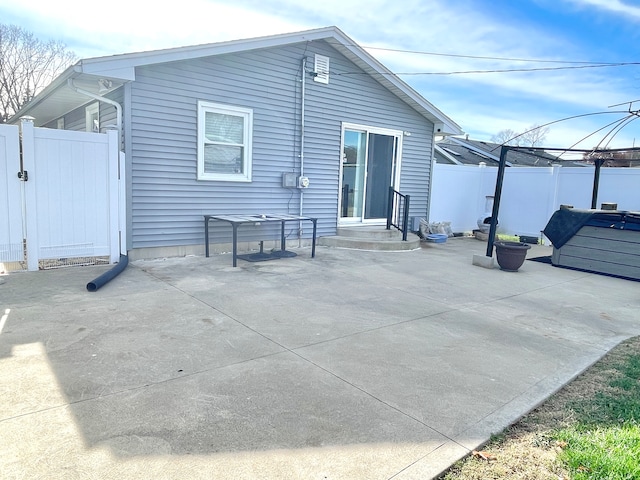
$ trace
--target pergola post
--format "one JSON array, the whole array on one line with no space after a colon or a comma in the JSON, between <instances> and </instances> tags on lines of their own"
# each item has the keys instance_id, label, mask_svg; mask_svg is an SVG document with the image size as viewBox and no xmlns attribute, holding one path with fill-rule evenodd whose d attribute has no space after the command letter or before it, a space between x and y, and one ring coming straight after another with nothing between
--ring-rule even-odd
<instances>
[{"instance_id":1,"label":"pergola post","mask_svg":"<svg viewBox=\"0 0 640 480\"><path fill-rule=\"evenodd\" d=\"M489 237L487 243L486 257L492 257L494 244L494 239L496 234L498 219L498 215L501 195L506 164L506 157L508 152L511 148L503 144L501 151L494 196L494 200L489 233Z\"/></svg>"},{"instance_id":2,"label":"pergola post","mask_svg":"<svg viewBox=\"0 0 640 480\"><path fill-rule=\"evenodd\" d=\"M597 209L597 203L599 184L601 167L604 162L604 159L598 158L594 160L595 166L595 170L593 184L592 198L591 205L591 209Z\"/></svg>"}]
</instances>

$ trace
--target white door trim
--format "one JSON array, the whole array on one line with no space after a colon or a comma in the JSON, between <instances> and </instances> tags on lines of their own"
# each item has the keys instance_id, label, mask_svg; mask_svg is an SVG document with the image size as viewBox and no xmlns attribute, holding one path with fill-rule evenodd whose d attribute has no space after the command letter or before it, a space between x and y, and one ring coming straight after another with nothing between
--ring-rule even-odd
<instances>
[{"instance_id":1,"label":"white door trim","mask_svg":"<svg viewBox=\"0 0 640 480\"><path fill-rule=\"evenodd\" d=\"M394 170L393 186L397 191L400 185L402 150L404 132L400 130L371 126L371 125L342 122L341 127L341 133L339 179L338 206L337 217L339 226L368 225L380 225L386 222L379 219L364 219L364 205L361 218L345 217L341 217L342 197L343 167L342 157L344 150L345 131L349 130L365 132L367 135L367 150L364 161L368 161L368 134L377 134L389 136L397 138L396 153L396 164ZM365 184L363 194L363 202L366 195L367 182L365 176Z\"/></svg>"}]
</instances>

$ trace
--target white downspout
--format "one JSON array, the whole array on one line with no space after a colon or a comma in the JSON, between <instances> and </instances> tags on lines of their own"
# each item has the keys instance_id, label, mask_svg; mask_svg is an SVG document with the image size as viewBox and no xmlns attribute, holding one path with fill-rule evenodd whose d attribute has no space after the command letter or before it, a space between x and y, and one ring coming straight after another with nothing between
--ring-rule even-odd
<instances>
[{"instance_id":1,"label":"white downspout","mask_svg":"<svg viewBox=\"0 0 640 480\"><path fill-rule=\"evenodd\" d=\"M123 249L123 243L122 232L125 232L126 238L126 230L122 223L126 218L126 213L123 219L122 210L125 203L124 188L122 184L124 176L124 169L121 163L122 156L120 153L122 149L123 140L122 135L122 107L119 103L115 101L82 89L78 87L73 83L73 79L67 79L68 86L76 92L101 102L114 106L116 110L116 124L118 144L117 146L118 152L118 160L119 200L120 204L118 213L120 228L119 249L121 254L127 254L126 247Z\"/></svg>"},{"instance_id":2,"label":"white downspout","mask_svg":"<svg viewBox=\"0 0 640 480\"><path fill-rule=\"evenodd\" d=\"M122 145L122 108L120 104L115 101L82 89L78 87L74 84L73 79L68 79L67 83L69 87L78 93L87 96L100 102L106 103L115 107L116 111L116 123L118 134L118 150L120 150Z\"/></svg>"},{"instance_id":3,"label":"white downspout","mask_svg":"<svg viewBox=\"0 0 640 480\"><path fill-rule=\"evenodd\" d=\"M436 161L435 160L435 147L436 127L435 123L432 134L431 151L431 165L429 178L428 183L428 202L426 214L426 218L427 222L431 221L430 217L430 213L432 205L432 199L433 179Z\"/></svg>"}]
</instances>

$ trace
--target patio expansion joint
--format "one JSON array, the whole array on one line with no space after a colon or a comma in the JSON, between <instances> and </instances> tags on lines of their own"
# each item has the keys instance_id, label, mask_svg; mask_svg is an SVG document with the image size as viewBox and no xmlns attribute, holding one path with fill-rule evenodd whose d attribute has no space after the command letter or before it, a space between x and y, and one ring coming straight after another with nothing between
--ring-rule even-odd
<instances>
[{"instance_id":1,"label":"patio expansion joint","mask_svg":"<svg viewBox=\"0 0 640 480\"><path fill-rule=\"evenodd\" d=\"M294 350L322 344L362 334L379 330L393 326L400 325L417 321L443 314L461 310L461 308L446 308L441 311L399 321L371 328L316 342L294 347L288 347L250 326L245 323L231 314L226 312L202 299L185 291L161 278L147 271L146 273L199 303L216 311L250 331L258 335L282 349L284 351L261 356L255 359L279 354L280 353L289 352L299 356Z\"/></svg>"},{"instance_id":2,"label":"patio expansion joint","mask_svg":"<svg viewBox=\"0 0 640 480\"><path fill-rule=\"evenodd\" d=\"M468 305L464 306L449 308L442 311L397 322L353 333L311 344L290 348L246 324L239 319L194 295L161 278L147 271L146 273L150 275L192 299L216 311L282 349L282 351L244 360L233 364L246 363L260 358L264 358L287 353L293 354L306 363L332 376L344 384L360 392L388 408L395 411L438 434L444 439L470 452L469 448L459 441L431 426L427 423L380 398L372 393L302 355L298 350L315 345L326 343L391 327L418 321L457 311L463 311L472 307ZM533 289L492 299L485 302L478 302L475 306L487 305L507 299L525 295L532 292L553 288L559 285L572 283L580 280L580 278L574 278ZM156 383L159 384L173 381L208 371L229 367L231 365L225 365L202 370ZM489 417L516 400L516 396L488 414L485 418ZM151 386L150 384L129 389L134 390ZM398 287L392 287L405 293L412 293ZM546 379L542 379L528 390L533 388ZM440 448L445 442L435 449ZM114 392L110 395L122 392Z\"/></svg>"},{"instance_id":3,"label":"patio expansion joint","mask_svg":"<svg viewBox=\"0 0 640 480\"><path fill-rule=\"evenodd\" d=\"M258 356L235 362L202 369L174 377L161 380L154 382L150 382L139 385L112 391L107 393L90 396L84 398L23 413L4 418L0 418L0 424L6 421L55 410L107 398L123 394L137 391L160 385L167 384L194 376L213 371L247 363L256 360L271 357L287 353L288 349Z\"/></svg>"},{"instance_id":4,"label":"patio expansion joint","mask_svg":"<svg viewBox=\"0 0 640 480\"><path fill-rule=\"evenodd\" d=\"M479 306L483 306L498 302L512 298L520 297L532 293L546 290L555 288L561 285L570 284L581 280L585 276L580 276L582 277L560 281L552 284L548 284L540 287L528 289L526 291L510 294L495 298L482 302L478 302L473 305L466 305L459 308L453 309L456 311L462 311L474 308Z\"/></svg>"},{"instance_id":5,"label":"patio expansion joint","mask_svg":"<svg viewBox=\"0 0 640 480\"><path fill-rule=\"evenodd\" d=\"M425 459L445 446L445 443L442 443L434 448L433 450L410 463L388 478L388 480L392 480L400 475L405 471L408 470L412 467ZM466 454L462 458L466 456L473 451L468 449L464 446L459 444L460 443L454 442L459 446L466 450ZM446 471L448 467L439 472L439 475L432 478L437 478Z\"/></svg>"},{"instance_id":6,"label":"patio expansion joint","mask_svg":"<svg viewBox=\"0 0 640 480\"><path fill-rule=\"evenodd\" d=\"M221 310L199 298L162 279L158 279L179 291L196 301L213 309L283 349L283 351L245 360L236 364L246 363L253 360L282 354L287 352L294 355L306 363L332 376L352 388L357 390L381 404L420 424L441 436L448 441L453 443L463 448L467 448L454 439L416 417L405 412L364 389L345 379L328 369L312 361L295 350L311 346L307 345L299 347L290 348L280 343L249 326L233 316ZM439 315L446 312L438 312L436 313L427 315L412 319L409 319L389 325L373 328L366 331L373 331L434 316ZM348 335L317 343L324 343L355 335L365 333L361 331ZM199 372L190 373L189 375L195 375L205 371L228 367L228 364L223 367L217 367ZM169 379L157 383L165 383L176 379ZM452 312L460 309L451 309ZM176 377L183 378L186 376Z\"/></svg>"},{"instance_id":7,"label":"patio expansion joint","mask_svg":"<svg viewBox=\"0 0 640 480\"><path fill-rule=\"evenodd\" d=\"M524 417L541 406L554 395L560 391L604 357L614 346L604 348L598 348L594 347L593 351L599 353L589 363L574 371L568 377L563 379L560 383L554 381L554 388L549 392L540 397L536 403L532 405L528 405L528 409L512 417L506 424L498 426L494 433L499 432L518 422ZM455 436L459 437L473 430L476 426L481 425L488 419L506 408L515 404L521 399L528 396L553 379L555 375L547 375L531 385L525 390L513 396L496 408L489 412L464 431L457 432ZM491 439L487 438L485 442L473 446L463 445L468 450L480 448ZM620 343L625 340L620 340Z\"/></svg>"},{"instance_id":8,"label":"patio expansion joint","mask_svg":"<svg viewBox=\"0 0 640 480\"><path fill-rule=\"evenodd\" d=\"M288 348L257 330L251 327L237 318L200 298L182 289L162 278L148 271L143 271L148 275L165 284L188 297L194 301L203 305L217 312L240 325L250 331L260 336L266 340L285 350L289 350ZM268 354L267 357L274 354ZM260 356L255 358L260 358L264 356ZM283 352L275 352L279 354Z\"/></svg>"},{"instance_id":9,"label":"patio expansion joint","mask_svg":"<svg viewBox=\"0 0 640 480\"><path fill-rule=\"evenodd\" d=\"M466 449L465 446L441 431L416 417L392 405L386 401L363 388L344 378L332 371L307 358L295 351L288 350L293 354L300 358L302 360L320 370L332 376L341 382L356 390L357 390L370 398L392 410L412 420L436 433L448 441L461 447ZM446 442L442 442L436 449L441 447Z\"/></svg>"}]
</instances>

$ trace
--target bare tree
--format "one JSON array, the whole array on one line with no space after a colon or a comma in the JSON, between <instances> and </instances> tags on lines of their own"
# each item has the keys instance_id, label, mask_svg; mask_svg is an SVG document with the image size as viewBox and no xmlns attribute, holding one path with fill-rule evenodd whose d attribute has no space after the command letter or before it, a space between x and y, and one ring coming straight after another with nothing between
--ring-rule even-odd
<instances>
[{"instance_id":1,"label":"bare tree","mask_svg":"<svg viewBox=\"0 0 640 480\"><path fill-rule=\"evenodd\" d=\"M529 127L521 134L519 138L521 139L520 146L527 146L534 147L539 146L543 144L549 131L549 127L541 127L535 124Z\"/></svg>"},{"instance_id":2,"label":"bare tree","mask_svg":"<svg viewBox=\"0 0 640 480\"><path fill-rule=\"evenodd\" d=\"M45 42L37 38L30 32L20 27L13 25L0 24L0 123L4 123L17 112L60 73L76 59L75 54L67 49L62 42L50 40Z\"/></svg>"},{"instance_id":3,"label":"bare tree","mask_svg":"<svg viewBox=\"0 0 640 480\"><path fill-rule=\"evenodd\" d=\"M549 127L541 127L535 124L528 127L523 133L518 133L510 129L503 130L492 136L490 141L494 143L498 143L503 145L535 147L543 144L549 131Z\"/></svg>"},{"instance_id":4,"label":"bare tree","mask_svg":"<svg viewBox=\"0 0 640 480\"><path fill-rule=\"evenodd\" d=\"M505 129L492 136L490 140L493 143L497 143L503 145L507 145L518 146L518 136L519 134L514 131L510 129Z\"/></svg>"},{"instance_id":5,"label":"bare tree","mask_svg":"<svg viewBox=\"0 0 640 480\"><path fill-rule=\"evenodd\" d=\"M583 155L583 161L592 164L599 160L600 160L603 167L635 167L640 166L640 151L636 150L620 151L622 150L610 151L606 149L585 153Z\"/></svg>"}]
</instances>

